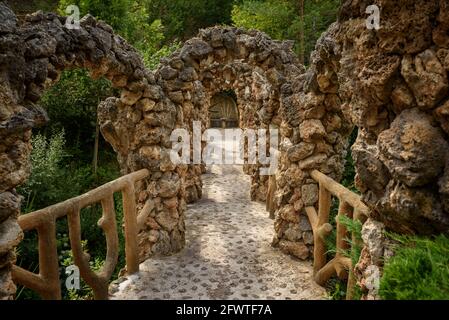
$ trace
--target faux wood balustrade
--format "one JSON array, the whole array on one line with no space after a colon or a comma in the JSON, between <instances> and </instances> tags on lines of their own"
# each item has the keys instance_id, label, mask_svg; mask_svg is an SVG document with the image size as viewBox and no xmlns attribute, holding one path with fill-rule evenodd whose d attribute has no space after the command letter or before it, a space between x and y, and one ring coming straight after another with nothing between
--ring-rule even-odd
<instances>
[{"instance_id":1,"label":"faux wood balustrade","mask_svg":"<svg viewBox=\"0 0 449 320\"><path fill-rule=\"evenodd\" d=\"M87 193L77 197L35 212L20 216L18 222L23 231L36 230L38 235L39 263L39 275L16 266L12 269L13 281L37 292L45 299L61 299L61 293L56 234L56 220L66 216L68 221L70 242L75 264L79 268L81 277L93 290L95 299L107 299L109 281L117 264L119 244L113 194L120 191L123 196L123 203L125 235L126 270L128 274L137 273L139 268L137 234L147 213L144 207L138 218L136 212L135 183L149 176L149 171L144 169L117 179ZM100 201L103 211L102 217L98 222L99 227L103 229L106 239L107 248L106 261L99 272L92 271L89 265L89 255L82 250L81 238L80 211L84 208Z\"/></svg>"},{"instance_id":2,"label":"faux wood balustrade","mask_svg":"<svg viewBox=\"0 0 449 320\"><path fill-rule=\"evenodd\" d=\"M339 217L344 216L363 222L368 215L369 211L368 207L361 201L360 197L329 177L316 170L311 173L312 178L319 183L319 200L318 213L314 207L307 207L306 212L312 226L314 238L314 278L317 283L322 286L333 276L336 275L342 279L348 279L347 299L352 299L354 285L353 266L350 258L344 255L344 250L350 250L347 238L349 235L344 225L339 221ZM329 222L332 200L332 196L338 197L339 203L338 215L336 219L336 254L334 258L328 262L325 240L328 235L332 232L333 228ZM356 243L357 239L352 234L352 244Z\"/></svg>"}]
</instances>

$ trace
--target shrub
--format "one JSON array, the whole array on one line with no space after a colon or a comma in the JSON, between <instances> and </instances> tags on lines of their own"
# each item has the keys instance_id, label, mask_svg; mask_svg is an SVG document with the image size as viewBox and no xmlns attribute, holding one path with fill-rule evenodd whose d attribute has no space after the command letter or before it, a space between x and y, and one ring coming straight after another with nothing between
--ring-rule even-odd
<instances>
[{"instance_id":1,"label":"shrub","mask_svg":"<svg viewBox=\"0 0 449 320\"><path fill-rule=\"evenodd\" d=\"M75 69L62 72L60 81L46 92L40 102L47 112L51 120L49 125L33 133L31 161L31 175L28 181L17 190L25 197L23 213L31 212L63 201L70 198L80 195L120 176L116 155L105 141L100 138L99 155L100 160L98 169L94 175L91 167L97 124L97 106L102 99L119 94L107 79L92 80L86 70ZM112 25L118 32L140 51L147 66L153 69L157 67L161 58L180 48L179 42L166 45L163 26L160 20L150 21L143 1L123 0L61 0L59 4L60 13L65 14L66 5L76 4L80 7L82 16L88 12ZM93 267L98 268L103 262L106 255L106 247L103 232L97 227L97 223L102 214L101 205L96 204L83 209L81 215L81 225L83 244L92 257ZM24 241L19 246L18 265L33 272L38 271L37 236L35 232L26 232ZM73 263L67 237L68 231L66 218L57 221L58 247L61 266L67 266ZM114 277L124 265L124 238L122 230L123 214L120 194L115 194L114 198L120 246L119 261ZM69 292L63 288L63 298L91 299L93 293L84 285L80 292ZM38 298L36 294L20 287L17 299ZM66 279L61 268L61 280Z\"/></svg>"},{"instance_id":2,"label":"shrub","mask_svg":"<svg viewBox=\"0 0 449 320\"><path fill-rule=\"evenodd\" d=\"M347 282L335 276L334 275L326 284L326 289L331 300L344 300L346 299L347 287Z\"/></svg>"},{"instance_id":3,"label":"shrub","mask_svg":"<svg viewBox=\"0 0 449 320\"><path fill-rule=\"evenodd\" d=\"M60 191L58 180L61 176L60 165L67 155L64 150L65 140L64 130L54 133L49 140L43 135L39 134L35 135L32 139L33 152L31 154L31 174L27 182L18 189L19 193L25 197L25 206L24 211L29 212L35 208L40 208L46 204L59 201L64 195L66 188Z\"/></svg>"},{"instance_id":4,"label":"shrub","mask_svg":"<svg viewBox=\"0 0 449 320\"><path fill-rule=\"evenodd\" d=\"M26 199L23 211L25 213L46 207L84 193L107 182L115 179L120 175L117 162L112 158L116 156L108 153L102 154L105 162L100 164L97 174L93 174L90 164L84 164L77 159L69 155L65 147L65 137L64 130L53 133L48 139L41 133L35 134L32 140L31 167L32 171L29 180L18 190ZM97 224L102 212L100 205L96 204L82 210L81 221L82 237L85 241L83 246L91 253L94 267L97 267L103 263L106 255L106 249L104 236ZM32 272L38 271L37 237L36 232L26 232L25 237L18 248L18 265ZM60 266L70 266L71 254L67 235L68 233L67 220L64 218L57 221L57 230L58 250L60 257ZM120 194L114 195L120 246L120 259L115 274L124 266L123 249L124 239L122 229L123 213ZM80 293L68 292L63 285L63 298L81 298L90 299L93 293L84 286ZM40 298L35 293L20 287L16 299L36 299ZM64 280L64 272L61 268L61 279Z\"/></svg>"},{"instance_id":5,"label":"shrub","mask_svg":"<svg viewBox=\"0 0 449 320\"><path fill-rule=\"evenodd\" d=\"M40 102L49 115L50 121L47 126L38 131L48 137L52 132L64 129L65 133L66 145L67 152L75 158L84 162L88 162L92 161L97 123L97 107L100 101L104 100L108 97L116 95L116 91L112 87L111 83L106 79L92 80L87 71L82 69L63 71L59 82L45 92ZM101 138L100 147L105 144Z\"/></svg>"},{"instance_id":6,"label":"shrub","mask_svg":"<svg viewBox=\"0 0 449 320\"><path fill-rule=\"evenodd\" d=\"M449 236L441 235L433 239L417 237L392 236L399 243L395 249L395 256L385 263L384 272L380 284L380 294L383 299L390 300L449 300Z\"/></svg>"},{"instance_id":7,"label":"shrub","mask_svg":"<svg viewBox=\"0 0 449 320\"><path fill-rule=\"evenodd\" d=\"M346 216L339 216L339 222L345 227L348 232L350 238L346 238L345 240L348 244L352 250L346 250L343 254L347 257L351 258L352 265L355 265L359 260L361 253L363 240L362 239L362 224L359 220L354 220ZM355 242L353 241L352 236L355 238Z\"/></svg>"},{"instance_id":8,"label":"shrub","mask_svg":"<svg viewBox=\"0 0 449 320\"><path fill-rule=\"evenodd\" d=\"M77 300L93 300L94 298L93 290L80 278L80 286L79 290L75 289L66 289L64 285L62 287L62 293L63 299ZM67 267L74 265L74 258L72 252L67 244L67 250L62 250L59 258L60 270L60 274L64 275ZM90 260L90 267L94 272L98 272L101 268L104 262L101 258L95 257ZM81 243L84 252L88 253L88 242L84 240ZM62 276L61 282L64 283L65 278L66 277Z\"/></svg>"},{"instance_id":9,"label":"shrub","mask_svg":"<svg viewBox=\"0 0 449 320\"><path fill-rule=\"evenodd\" d=\"M83 239L82 244L84 251L89 253L90 257L90 266L93 271L99 271L105 262L106 256L106 242L104 234L97 225L98 220L102 217L102 210L100 205L96 204L85 208L81 211L81 234ZM112 280L118 277L119 272L126 266L125 257L125 242L123 228L123 210L121 193L118 193L114 195L114 204L116 215L116 222L119 240L118 257L117 265L112 276ZM64 282L66 278L65 273L65 269L69 266L74 264L73 255L68 243L67 234L61 232L67 232L67 223L65 218L57 224L61 231L58 235L58 250L60 253L59 259L61 279ZM81 286L80 290L67 290L64 285L62 288L63 299L78 300L93 300L93 291L81 278Z\"/></svg>"}]
</instances>

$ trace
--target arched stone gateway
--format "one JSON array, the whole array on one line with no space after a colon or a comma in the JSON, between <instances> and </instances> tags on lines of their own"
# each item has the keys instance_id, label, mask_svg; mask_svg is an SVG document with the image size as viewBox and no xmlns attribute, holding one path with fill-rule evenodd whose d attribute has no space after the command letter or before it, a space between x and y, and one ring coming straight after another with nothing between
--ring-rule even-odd
<instances>
[{"instance_id":1,"label":"arched stone gateway","mask_svg":"<svg viewBox=\"0 0 449 320\"><path fill-rule=\"evenodd\" d=\"M153 73L145 69L139 55L106 25L88 16L81 21L81 30L69 30L64 27L65 19L52 14L38 13L27 17L26 22L19 26L13 13L0 4L0 264L0 297L10 296L15 291L8 272L15 258L13 248L20 242L21 234L16 222L20 209L20 198L13 189L25 180L28 174L31 128L48 120L37 104L42 91L57 80L62 69L77 67L90 69L93 77L107 76L121 92L121 97L110 97L98 107L102 133L115 149L124 174L145 168L152 172L150 178L137 186L138 210L147 212L147 230L139 235L142 260L156 253L168 254L182 249L184 242L184 213L187 201L194 201L201 196L201 165L174 165L170 160L170 133L177 128L191 129L192 121L201 121L203 130L209 126L210 99L219 92L233 89L239 102L240 126L244 128L262 128L279 127L281 143L279 167L274 177L259 176L256 166L248 166L247 171L252 177L252 195L254 199L265 199L268 189L274 196L269 206L275 213L275 244L284 251L303 259L309 258L312 243L310 224L304 211L305 206L317 206L319 188L309 173L317 169L337 180L341 179L348 145L347 139L355 125L360 129L353 151L357 175L356 183L372 213L363 230L365 248L356 270L363 289L370 265L379 266L386 251L380 230L385 227L398 232L432 234L449 230L448 143L449 54L448 35L449 7L445 1L409 0L393 1L387 0L357 1L346 0L342 6L339 19L319 40L307 71L297 62L289 42L276 42L259 32L226 27L217 27L203 30L169 58L162 60L159 69ZM367 29L365 8L373 3L381 8L381 27L379 31Z\"/></svg>"},{"instance_id":2,"label":"arched stone gateway","mask_svg":"<svg viewBox=\"0 0 449 320\"><path fill-rule=\"evenodd\" d=\"M17 217L20 212L21 197L16 193L15 188L26 180L30 170L29 156L31 151L30 141L32 128L44 124L48 121L47 115L38 105L39 100L45 90L57 81L63 70L73 68L87 68L93 78L106 77L111 80L114 86L121 89L135 89L144 82L154 80L153 75L146 70L136 50L128 45L122 38L114 34L112 28L105 23L96 21L92 16L86 16L80 22L81 28L77 30L70 30L65 27L66 19L51 13L47 14L40 12L27 16L23 24L19 25L16 16L8 7L0 2L0 216L0 299L11 296L16 291L10 275L11 264L15 262L14 248L22 240L22 233L17 223Z\"/></svg>"},{"instance_id":3,"label":"arched stone gateway","mask_svg":"<svg viewBox=\"0 0 449 320\"><path fill-rule=\"evenodd\" d=\"M258 31L247 32L240 29L224 27L201 30L198 37L187 41L184 46L170 57L161 61L161 65L154 73L155 83L148 86L144 92L124 92L121 98L111 98L101 105L100 111L103 134L120 155L122 165L133 171L143 168L151 168L153 174L146 189L139 196L142 204L155 209L148 216L148 232L142 233L140 239L140 249L144 258L156 252L167 254L181 249L184 241L184 212L186 202L192 202L201 197L201 165L186 165L174 166L170 159L170 133L177 128L192 129L192 121L201 121L203 131L209 127L211 99L220 92L233 90L237 96L240 118L240 127L269 129L271 125L281 127L281 132L295 132L299 140L299 134L297 113L293 103L283 103L289 95L288 86L305 71L291 50L291 43L274 41ZM305 216L296 216L292 206L280 215L278 220L279 238L285 238L284 233L296 234L285 241L286 251L307 259L310 249L301 242L301 233L311 231ZM268 177L259 175L258 166L247 166L246 170L252 177L252 199L265 201ZM280 196L299 199L303 175L298 175L299 180L289 179L290 189ZM294 177L293 172L289 170L288 175ZM313 153L308 154L304 154L302 160ZM126 132L126 139L121 132ZM284 166L284 172L289 168Z\"/></svg>"}]
</instances>

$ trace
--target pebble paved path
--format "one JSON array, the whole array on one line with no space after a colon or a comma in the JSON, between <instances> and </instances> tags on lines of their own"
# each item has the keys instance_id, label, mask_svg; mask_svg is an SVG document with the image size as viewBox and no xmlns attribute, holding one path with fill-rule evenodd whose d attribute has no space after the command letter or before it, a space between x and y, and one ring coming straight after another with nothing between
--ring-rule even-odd
<instances>
[{"instance_id":1,"label":"pebble paved path","mask_svg":"<svg viewBox=\"0 0 449 320\"><path fill-rule=\"evenodd\" d=\"M228 166L213 166L203 178L203 199L196 203L188 206L186 217L186 248L175 255L150 259L141 264L139 274L124 279L115 289L114 299L220 299L224 300L259 299L290 299L297 300L325 298L326 292L312 281L312 267L310 262L303 262L292 258L271 247L274 229L263 204L251 202L249 196L250 178L243 174L240 167Z\"/></svg>"}]
</instances>

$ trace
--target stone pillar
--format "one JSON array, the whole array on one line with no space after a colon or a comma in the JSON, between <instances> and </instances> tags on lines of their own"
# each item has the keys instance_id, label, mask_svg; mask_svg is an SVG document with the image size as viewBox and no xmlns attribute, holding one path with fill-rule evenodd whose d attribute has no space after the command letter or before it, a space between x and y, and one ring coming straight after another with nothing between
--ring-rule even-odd
<instances>
[{"instance_id":1,"label":"stone pillar","mask_svg":"<svg viewBox=\"0 0 449 320\"><path fill-rule=\"evenodd\" d=\"M27 170L26 166L29 147L27 139L30 135L17 133L23 125L27 126L25 120L31 120L20 116L13 117L18 108L14 104L14 98L17 92L9 88L9 84L1 80L0 85L0 300L11 299L17 290L11 278L11 267L15 262L15 248L20 242L23 236L22 232L17 223L17 219L20 209L21 198L14 190L15 186L26 178ZM17 27L17 20L13 12L5 5L0 3L0 64L12 64L17 57L8 45L8 40L15 39L14 33ZM0 79L8 79L8 68L1 68Z\"/></svg>"},{"instance_id":2,"label":"stone pillar","mask_svg":"<svg viewBox=\"0 0 449 320\"><path fill-rule=\"evenodd\" d=\"M14 189L26 181L30 171L31 135L32 128L47 123L48 117L38 105L39 99L48 86L58 80L61 72L65 69L76 67L90 69L92 77L97 78L104 76L111 80L116 88L128 88L122 92L122 98L128 102L133 99L139 100L151 80L152 76L145 68L141 59L134 48L130 47L122 38L114 35L111 27L102 22L98 22L91 16L84 17L80 22L81 33L64 28L65 19L53 13L38 12L25 18L23 24L19 25L16 16L6 5L0 2L0 299L11 299L16 289L11 278L11 267L15 262L15 247L22 241L23 234L17 222L21 199ZM119 142L115 147L119 151L128 148L127 133L136 126L130 126L118 134ZM140 116L139 111L134 108L128 112L130 121ZM124 162L123 152L119 153L119 159L126 174L129 166Z\"/></svg>"},{"instance_id":3,"label":"stone pillar","mask_svg":"<svg viewBox=\"0 0 449 320\"><path fill-rule=\"evenodd\" d=\"M20 242L22 240L23 234L17 223L17 219L20 209L20 197L12 190L0 193L0 300L7 300L12 298L16 291L16 287L13 282L11 276L11 266L16 262L15 248Z\"/></svg>"}]
</instances>

